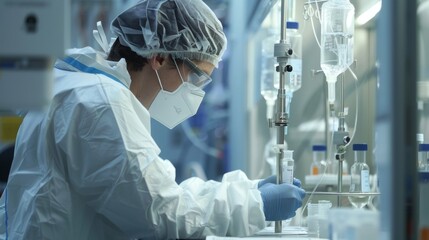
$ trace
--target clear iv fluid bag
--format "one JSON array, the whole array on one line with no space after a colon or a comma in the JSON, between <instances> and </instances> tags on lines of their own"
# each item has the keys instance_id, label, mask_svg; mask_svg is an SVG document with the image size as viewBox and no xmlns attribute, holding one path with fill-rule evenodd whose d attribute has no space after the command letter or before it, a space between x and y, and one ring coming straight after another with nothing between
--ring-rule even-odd
<instances>
[{"instance_id":1,"label":"clear iv fluid bag","mask_svg":"<svg viewBox=\"0 0 429 240\"><path fill-rule=\"evenodd\" d=\"M332 104L335 99L335 83L338 75L345 71L352 63L354 58L353 54L354 48L354 23L355 11L354 7L349 0L329 0L322 5L321 16L321 67L325 74L328 82L329 94L329 99Z\"/></svg>"},{"instance_id":2,"label":"clear iv fluid bag","mask_svg":"<svg viewBox=\"0 0 429 240\"><path fill-rule=\"evenodd\" d=\"M262 40L261 63L261 94L267 102L272 102L273 104L277 97L277 88L274 86L276 81L278 86L279 74L275 71L276 59L274 56L274 44L280 42L280 33L270 29L267 33L268 36Z\"/></svg>"},{"instance_id":3,"label":"clear iv fluid bag","mask_svg":"<svg viewBox=\"0 0 429 240\"><path fill-rule=\"evenodd\" d=\"M266 102L267 106L267 119L273 119L275 102L277 98L278 91L275 86L275 82L278 81L279 76L275 70L276 59L274 56L274 44L279 42L280 37L280 33L272 29L267 29L267 37L262 40L261 63L261 94L264 98Z\"/></svg>"},{"instance_id":4,"label":"clear iv fluid bag","mask_svg":"<svg viewBox=\"0 0 429 240\"><path fill-rule=\"evenodd\" d=\"M354 6L347 0L330 0L322 5L321 42L322 42L321 51L321 66L326 75L336 76L345 71L353 62L354 18Z\"/></svg>"},{"instance_id":5,"label":"clear iv fluid bag","mask_svg":"<svg viewBox=\"0 0 429 240\"><path fill-rule=\"evenodd\" d=\"M274 45L280 42L280 33L273 30L268 33L268 37L262 40L262 55L261 84L261 94L266 98L277 98L277 89L279 89L279 82L280 74L274 69L278 65L277 60L274 56ZM302 82L302 35L298 32L299 26L299 22L288 21L286 24L286 42L293 51L293 55L288 60L288 64L292 66L292 72L288 73L285 89L289 92L293 92L301 88Z\"/></svg>"}]
</instances>

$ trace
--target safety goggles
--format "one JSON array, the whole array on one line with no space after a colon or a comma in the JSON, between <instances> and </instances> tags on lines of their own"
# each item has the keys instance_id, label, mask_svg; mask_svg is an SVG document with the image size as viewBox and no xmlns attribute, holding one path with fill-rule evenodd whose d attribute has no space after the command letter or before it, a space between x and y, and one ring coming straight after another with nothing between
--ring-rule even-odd
<instances>
[{"instance_id":1,"label":"safety goggles","mask_svg":"<svg viewBox=\"0 0 429 240\"><path fill-rule=\"evenodd\" d=\"M202 89L208 84L212 81L211 77L206 73L197 67L193 62L186 58L184 58L183 61L186 65L186 66L190 68L192 72L189 74L187 82L191 83L196 86Z\"/></svg>"}]
</instances>

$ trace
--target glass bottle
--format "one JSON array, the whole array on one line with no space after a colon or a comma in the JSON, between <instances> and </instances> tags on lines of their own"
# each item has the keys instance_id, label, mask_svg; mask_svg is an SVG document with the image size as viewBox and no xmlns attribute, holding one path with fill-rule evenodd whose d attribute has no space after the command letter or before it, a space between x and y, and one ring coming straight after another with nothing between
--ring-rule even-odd
<instances>
[{"instance_id":1,"label":"glass bottle","mask_svg":"<svg viewBox=\"0 0 429 240\"><path fill-rule=\"evenodd\" d=\"M417 143L418 145L424 143L424 134L420 133L417 133L416 136Z\"/></svg>"},{"instance_id":2,"label":"glass bottle","mask_svg":"<svg viewBox=\"0 0 429 240\"><path fill-rule=\"evenodd\" d=\"M421 171L429 171L429 165L428 167L429 161L429 144L419 144L418 157L418 170Z\"/></svg>"},{"instance_id":3,"label":"glass bottle","mask_svg":"<svg viewBox=\"0 0 429 240\"><path fill-rule=\"evenodd\" d=\"M369 193L370 191L369 171L369 167L366 163L366 153L368 148L366 144L353 144L354 158L354 163L351 167L350 171L351 179L350 189L350 193ZM357 208L363 208L368 202L370 196L360 195L355 195L347 197L352 205Z\"/></svg>"},{"instance_id":4,"label":"glass bottle","mask_svg":"<svg viewBox=\"0 0 429 240\"><path fill-rule=\"evenodd\" d=\"M322 174L325 172L326 168L326 161L325 163L326 155L326 146L324 145L313 145L312 149L313 151L313 161L310 168L310 175L317 175Z\"/></svg>"}]
</instances>

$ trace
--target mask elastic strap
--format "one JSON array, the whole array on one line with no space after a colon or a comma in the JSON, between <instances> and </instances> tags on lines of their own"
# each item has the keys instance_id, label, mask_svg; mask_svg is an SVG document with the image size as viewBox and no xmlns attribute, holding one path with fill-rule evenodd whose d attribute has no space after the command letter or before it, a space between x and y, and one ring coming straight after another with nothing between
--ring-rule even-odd
<instances>
[{"instance_id":1,"label":"mask elastic strap","mask_svg":"<svg viewBox=\"0 0 429 240\"><path fill-rule=\"evenodd\" d=\"M164 90L162 84L160 80L159 74L158 73L156 69L155 72L157 76L161 89Z\"/></svg>"},{"instance_id":2,"label":"mask elastic strap","mask_svg":"<svg viewBox=\"0 0 429 240\"><path fill-rule=\"evenodd\" d=\"M182 82L182 83L186 82L184 81L179 69L177 64L175 60L175 58L172 58L178 72Z\"/></svg>"}]
</instances>

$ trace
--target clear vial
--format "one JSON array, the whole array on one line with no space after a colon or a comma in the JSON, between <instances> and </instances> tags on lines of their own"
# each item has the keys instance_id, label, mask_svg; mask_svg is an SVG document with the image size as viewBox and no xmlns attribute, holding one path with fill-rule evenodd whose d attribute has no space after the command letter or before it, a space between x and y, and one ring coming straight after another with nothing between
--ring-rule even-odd
<instances>
[{"instance_id":1,"label":"clear vial","mask_svg":"<svg viewBox=\"0 0 429 240\"><path fill-rule=\"evenodd\" d=\"M366 144L353 144L354 158L354 163L351 167L350 171L351 179L350 189L350 193L369 193L370 191L369 171L370 171L369 167L366 163L366 153L368 148ZM350 202L354 207L358 208L362 208L368 204L369 196L363 196L356 195L350 196L348 198Z\"/></svg>"},{"instance_id":2,"label":"clear vial","mask_svg":"<svg viewBox=\"0 0 429 240\"><path fill-rule=\"evenodd\" d=\"M276 134L275 129L271 128L270 130L270 134L271 138L270 139L266 144L264 150L264 158L269 165L271 170L271 175L275 175L276 173L277 156L279 151L279 148L277 142L277 138ZM284 148L287 149L288 147L287 143L288 142L284 141Z\"/></svg>"},{"instance_id":3,"label":"clear vial","mask_svg":"<svg viewBox=\"0 0 429 240\"><path fill-rule=\"evenodd\" d=\"M419 144L418 155L418 170L421 171L429 171L429 144Z\"/></svg>"},{"instance_id":4,"label":"clear vial","mask_svg":"<svg viewBox=\"0 0 429 240\"><path fill-rule=\"evenodd\" d=\"M417 133L416 136L417 143L418 145L424 143L424 134L420 133Z\"/></svg>"},{"instance_id":5,"label":"clear vial","mask_svg":"<svg viewBox=\"0 0 429 240\"><path fill-rule=\"evenodd\" d=\"M326 146L324 145L313 145L312 149L313 151L313 159L312 163L310 167L310 175L317 175L322 174L325 172L326 168Z\"/></svg>"},{"instance_id":6,"label":"clear vial","mask_svg":"<svg viewBox=\"0 0 429 240\"><path fill-rule=\"evenodd\" d=\"M284 156L282 162L282 183L286 183L293 184L294 168L293 150L287 150L284 152Z\"/></svg>"}]
</instances>

